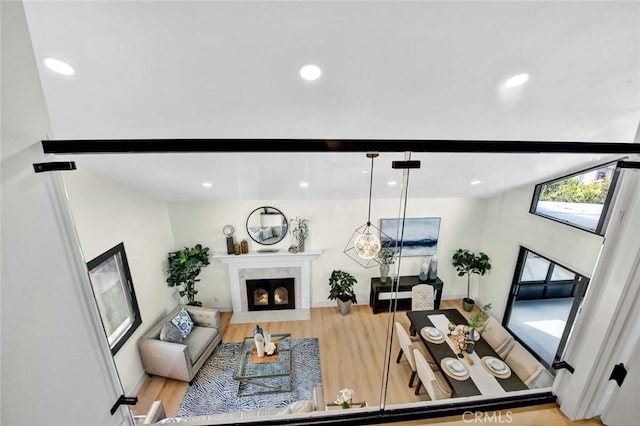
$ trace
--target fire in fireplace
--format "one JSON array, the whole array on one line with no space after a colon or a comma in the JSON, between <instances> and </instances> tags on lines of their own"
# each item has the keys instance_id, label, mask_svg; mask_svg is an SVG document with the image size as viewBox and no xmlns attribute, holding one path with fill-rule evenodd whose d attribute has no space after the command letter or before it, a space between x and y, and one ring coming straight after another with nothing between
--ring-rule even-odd
<instances>
[{"instance_id":1,"label":"fire in fireplace","mask_svg":"<svg viewBox=\"0 0 640 426\"><path fill-rule=\"evenodd\" d=\"M249 311L271 310L290 309L295 309L294 278L278 278L276 279L247 279L246 283L248 306Z\"/></svg>"}]
</instances>

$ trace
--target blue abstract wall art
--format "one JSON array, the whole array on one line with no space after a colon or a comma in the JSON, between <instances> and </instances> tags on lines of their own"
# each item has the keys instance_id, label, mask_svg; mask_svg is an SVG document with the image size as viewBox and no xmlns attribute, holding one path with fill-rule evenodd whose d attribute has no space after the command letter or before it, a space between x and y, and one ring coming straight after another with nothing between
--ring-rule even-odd
<instances>
[{"instance_id":1,"label":"blue abstract wall art","mask_svg":"<svg viewBox=\"0 0 640 426\"><path fill-rule=\"evenodd\" d=\"M380 219L381 239L381 243L386 246L392 247L396 247L397 243L400 238L399 235L403 235L402 252L402 256L422 256L435 255L437 252L437 245L441 218L437 217L431 217L427 218L404 218L404 232L402 229L402 219Z\"/></svg>"}]
</instances>

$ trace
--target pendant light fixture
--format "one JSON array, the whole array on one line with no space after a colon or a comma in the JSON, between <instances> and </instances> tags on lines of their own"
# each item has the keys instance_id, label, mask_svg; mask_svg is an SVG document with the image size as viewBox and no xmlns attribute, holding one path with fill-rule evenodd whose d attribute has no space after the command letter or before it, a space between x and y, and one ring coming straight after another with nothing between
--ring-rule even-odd
<instances>
[{"instance_id":1,"label":"pendant light fixture","mask_svg":"<svg viewBox=\"0 0 640 426\"><path fill-rule=\"evenodd\" d=\"M383 244L381 240L390 242L391 238L387 236L378 228L371 223L371 209L374 159L380 155L376 152L369 152L365 155L371 159L370 185L369 192L368 215L366 223L355 230L345 248L344 253L364 267L367 268L379 265L382 261L377 256L381 249Z\"/></svg>"}]
</instances>

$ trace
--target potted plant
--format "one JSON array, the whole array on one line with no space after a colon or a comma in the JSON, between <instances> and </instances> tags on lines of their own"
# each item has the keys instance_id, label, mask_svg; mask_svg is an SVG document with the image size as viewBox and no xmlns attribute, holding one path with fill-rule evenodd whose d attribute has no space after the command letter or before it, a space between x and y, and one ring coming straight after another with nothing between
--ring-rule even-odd
<instances>
[{"instance_id":1,"label":"potted plant","mask_svg":"<svg viewBox=\"0 0 640 426\"><path fill-rule=\"evenodd\" d=\"M297 252L304 252L304 244L305 240L308 236L309 233L308 224L307 225L308 220L303 218L296 217L296 218L291 220L294 225L292 232L297 242Z\"/></svg>"},{"instance_id":2,"label":"potted plant","mask_svg":"<svg viewBox=\"0 0 640 426\"><path fill-rule=\"evenodd\" d=\"M458 249L454 254L452 260L452 264L456 269L458 276L462 276L467 275L467 297L463 299L463 307L465 311L470 312L475 304L474 300L470 298L470 278L472 274L484 275L491 267L488 256L482 252L476 254L466 249Z\"/></svg>"},{"instance_id":3,"label":"potted plant","mask_svg":"<svg viewBox=\"0 0 640 426\"><path fill-rule=\"evenodd\" d=\"M195 296L198 292L195 288L195 283L199 281L198 277L203 267L209 265L209 248L196 243L196 245L190 248L186 247L178 251L169 253L168 258L168 268L167 272L169 275L166 281L170 287L179 286L183 286L179 292L181 297L187 296L188 305L202 306L201 302L195 301Z\"/></svg>"},{"instance_id":4,"label":"potted plant","mask_svg":"<svg viewBox=\"0 0 640 426\"><path fill-rule=\"evenodd\" d=\"M333 270L329 280L330 291L328 299L333 300L337 300L338 310L343 316L348 314L350 312L352 303L357 303L356 296L354 290L354 285L357 281L354 276L346 272L338 270Z\"/></svg>"},{"instance_id":5,"label":"potted plant","mask_svg":"<svg viewBox=\"0 0 640 426\"><path fill-rule=\"evenodd\" d=\"M387 280L391 264L395 263L395 250L387 245L385 245L379 252L377 256L380 260L380 281L384 284Z\"/></svg>"}]
</instances>

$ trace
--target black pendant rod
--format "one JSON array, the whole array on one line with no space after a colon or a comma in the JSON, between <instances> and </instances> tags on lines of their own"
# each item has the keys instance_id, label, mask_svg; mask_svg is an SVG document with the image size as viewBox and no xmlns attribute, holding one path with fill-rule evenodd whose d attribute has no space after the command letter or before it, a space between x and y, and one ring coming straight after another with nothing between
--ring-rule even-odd
<instances>
[{"instance_id":1,"label":"black pendant rod","mask_svg":"<svg viewBox=\"0 0 640 426\"><path fill-rule=\"evenodd\" d=\"M370 183L369 200L368 207L368 211L367 226L371 226L370 217L371 209L372 195L373 173L374 160L379 154L376 152L367 152L367 157L371 158L371 162Z\"/></svg>"}]
</instances>

